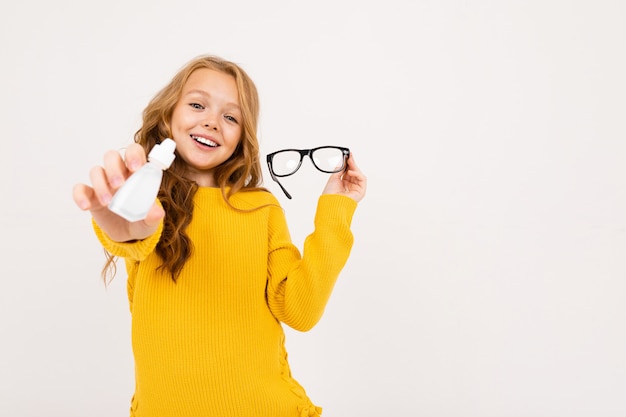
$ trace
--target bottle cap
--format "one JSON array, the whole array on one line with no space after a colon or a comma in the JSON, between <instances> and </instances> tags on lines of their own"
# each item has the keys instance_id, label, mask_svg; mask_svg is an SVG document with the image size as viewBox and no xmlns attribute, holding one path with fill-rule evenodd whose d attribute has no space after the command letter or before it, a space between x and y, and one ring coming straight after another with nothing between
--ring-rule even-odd
<instances>
[{"instance_id":1,"label":"bottle cap","mask_svg":"<svg viewBox=\"0 0 626 417\"><path fill-rule=\"evenodd\" d=\"M164 166L163 170L169 168L175 157L174 152L176 144L172 139L166 137L160 144L156 144L151 150L147 158L152 162L156 162Z\"/></svg>"}]
</instances>

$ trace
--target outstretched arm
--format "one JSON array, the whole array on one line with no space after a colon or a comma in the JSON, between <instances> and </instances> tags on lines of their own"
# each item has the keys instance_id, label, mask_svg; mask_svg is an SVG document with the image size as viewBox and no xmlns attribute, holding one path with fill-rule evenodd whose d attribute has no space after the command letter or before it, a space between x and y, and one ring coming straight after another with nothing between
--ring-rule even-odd
<instances>
[{"instance_id":1,"label":"outstretched arm","mask_svg":"<svg viewBox=\"0 0 626 417\"><path fill-rule=\"evenodd\" d=\"M267 293L269 306L275 316L281 321L295 329L305 331L311 328L318 322L322 315L335 283L349 256L353 241L353 237L350 228L351 219L357 204L365 195L368 180L355 163L351 153L345 171L331 175L319 200L316 215L314 232L306 238L302 258L291 244L284 217L281 212L275 211L273 230L280 233L271 234L269 262L270 266Z\"/></svg>"},{"instance_id":2,"label":"outstretched arm","mask_svg":"<svg viewBox=\"0 0 626 417\"><path fill-rule=\"evenodd\" d=\"M353 236L350 230L351 219L357 204L354 200L338 195L323 195L319 200L315 220L315 230L306 238L302 256L291 242L283 213L280 209L272 209L270 224L270 245L267 294L268 306L277 319L297 330L306 331L312 328L320 319L337 279L349 256L353 241Z\"/></svg>"}]
</instances>

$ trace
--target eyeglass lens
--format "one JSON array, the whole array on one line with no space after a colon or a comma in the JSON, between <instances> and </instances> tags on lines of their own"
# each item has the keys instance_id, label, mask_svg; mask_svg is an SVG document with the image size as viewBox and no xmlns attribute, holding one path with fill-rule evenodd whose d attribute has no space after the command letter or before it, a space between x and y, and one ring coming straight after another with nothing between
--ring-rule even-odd
<instances>
[{"instance_id":1,"label":"eyeglass lens","mask_svg":"<svg viewBox=\"0 0 626 417\"><path fill-rule=\"evenodd\" d=\"M297 171L301 163L301 157L299 152L295 151L282 151L274 154L272 161L272 167L276 175L283 176L290 175Z\"/></svg>"},{"instance_id":2,"label":"eyeglass lens","mask_svg":"<svg viewBox=\"0 0 626 417\"><path fill-rule=\"evenodd\" d=\"M344 158L343 152L337 148L325 147L323 148L319 148L313 151L311 155L314 165L320 170L324 172L331 173L343 170Z\"/></svg>"}]
</instances>

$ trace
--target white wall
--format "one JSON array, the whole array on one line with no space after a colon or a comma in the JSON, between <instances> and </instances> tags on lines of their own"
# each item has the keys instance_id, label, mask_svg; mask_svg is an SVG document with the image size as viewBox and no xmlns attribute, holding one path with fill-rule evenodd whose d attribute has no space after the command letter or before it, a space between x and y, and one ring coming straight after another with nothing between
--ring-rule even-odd
<instances>
[{"instance_id":1,"label":"white wall","mask_svg":"<svg viewBox=\"0 0 626 417\"><path fill-rule=\"evenodd\" d=\"M211 52L240 63L258 84L262 98L261 145L264 154L285 146L306 147L332 143L350 147L369 179L369 189L354 218L355 247L321 323L309 333L287 333L292 371L329 417L428 416L498 417L529 416L613 416L626 414L626 132L626 3L618 1L451 1L362 1L320 0L303 4L286 1L123 1L91 2L28 0L0 5L0 116L2 123L1 184L0 389L0 416L125 416L134 385L123 267L108 291L98 281L104 255L91 231L88 214L80 212L71 201L72 184L88 180L88 168L100 162L104 151L129 143L147 102L189 58ZM327 177L308 167L284 182L295 198L287 201L267 175L266 184L281 199L289 219L294 240L300 245L311 229L315 202Z\"/></svg>"}]
</instances>

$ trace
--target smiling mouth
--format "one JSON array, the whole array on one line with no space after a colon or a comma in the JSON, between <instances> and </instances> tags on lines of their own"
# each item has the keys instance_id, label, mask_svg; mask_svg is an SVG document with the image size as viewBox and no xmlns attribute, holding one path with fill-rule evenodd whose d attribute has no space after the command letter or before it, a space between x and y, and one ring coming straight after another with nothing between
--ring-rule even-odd
<instances>
[{"instance_id":1,"label":"smiling mouth","mask_svg":"<svg viewBox=\"0 0 626 417\"><path fill-rule=\"evenodd\" d=\"M217 143L205 138L197 136L191 135L191 138L195 140L197 142L203 145L213 148L215 148L219 146Z\"/></svg>"}]
</instances>

